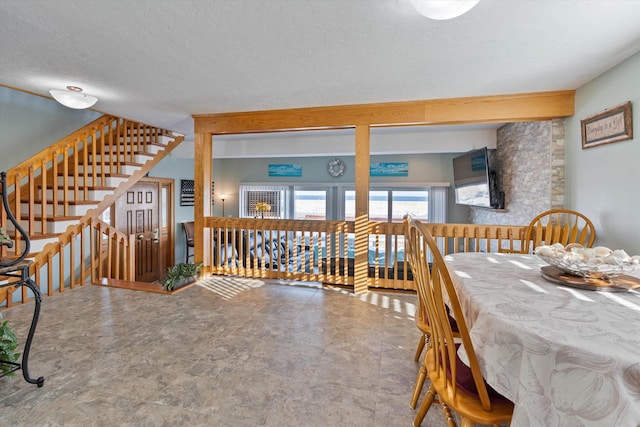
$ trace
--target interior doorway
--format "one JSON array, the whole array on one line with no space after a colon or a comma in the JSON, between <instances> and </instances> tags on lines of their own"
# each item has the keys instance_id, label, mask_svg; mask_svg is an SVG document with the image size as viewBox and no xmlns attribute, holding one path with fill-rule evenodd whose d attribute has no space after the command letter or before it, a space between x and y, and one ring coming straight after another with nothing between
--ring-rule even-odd
<instances>
[{"instance_id":1,"label":"interior doorway","mask_svg":"<svg viewBox=\"0 0 640 427\"><path fill-rule=\"evenodd\" d=\"M154 178L144 177L124 193L116 202L112 210L113 225L116 229L129 235L133 235L136 243L135 252L135 281L145 282L149 283L163 279L168 268L174 264L174 220L173 210L174 188L174 180L167 178Z\"/></svg>"}]
</instances>

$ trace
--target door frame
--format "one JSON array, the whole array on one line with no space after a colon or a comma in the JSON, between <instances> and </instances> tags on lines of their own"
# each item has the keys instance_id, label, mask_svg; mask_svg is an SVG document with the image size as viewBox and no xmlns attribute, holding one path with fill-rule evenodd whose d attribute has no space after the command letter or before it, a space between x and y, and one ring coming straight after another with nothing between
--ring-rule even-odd
<instances>
[{"instance_id":1,"label":"door frame","mask_svg":"<svg viewBox=\"0 0 640 427\"><path fill-rule=\"evenodd\" d=\"M167 232L168 236L166 244L169 249L165 252L167 256L165 260L166 264L163 269L166 274L166 268L175 265L175 206L174 202L175 188L175 181L173 178L151 177L145 176L132 185L132 187L139 182L158 183L158 199L164 203L167 210L166 221ZM116 201L110 206L110 225L115 227L116 215ZM167 196L165 201L162 197L162 190L167 188ZM161 237L159 251L164 251ZM159 221L162 222L163 217L162 212L159 212ZM159 234L162 233L162 224L159 225ZM124 194L119 197L125 197ZM165 277L163 273L161 277Z\"/></svg>"},{"instance_id":2,"label":"door frame","mask_svg":"<svg viewBox=\"0 0 640 427\"><path fill-rule=\"evenodd\" d=\"M168 248L167 257L165 260L167 264L164 271L166 272L166 268L171 267L175 265L175 207L174 203L175 181L173 178L146 177L142 179L154 181L159 183L159 196L161 200L165 205L167 212L166 218L167 224L166 224L168 236L167 243ZM162 190L166 188L167 192L166 200L163 200L162 195ZM161 211L160 214L160 221L162 221L163 216ZM162 224L160 227L161 232L162 234Z\"/></svg>"}]
</instances>

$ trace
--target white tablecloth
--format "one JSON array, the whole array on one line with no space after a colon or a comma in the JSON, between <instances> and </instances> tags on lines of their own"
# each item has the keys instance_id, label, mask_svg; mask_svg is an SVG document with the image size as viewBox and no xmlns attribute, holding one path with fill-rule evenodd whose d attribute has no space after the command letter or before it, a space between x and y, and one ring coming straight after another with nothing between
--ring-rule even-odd
<instances>
[{"instance_id":1,"label":"white tablecloth","mask_svg":"<svg viewBox=\"0 0 640 427\"><path fill-rule=\"evenodd\" d=\"M460 253L445 257L455 284L486 381L515 404L512 427L561 426L633 427L640 426L640 292L612 293L573 289L548 282L541 276L540 267L546 264L534 255Z\"/></svg>"}]
</instances>

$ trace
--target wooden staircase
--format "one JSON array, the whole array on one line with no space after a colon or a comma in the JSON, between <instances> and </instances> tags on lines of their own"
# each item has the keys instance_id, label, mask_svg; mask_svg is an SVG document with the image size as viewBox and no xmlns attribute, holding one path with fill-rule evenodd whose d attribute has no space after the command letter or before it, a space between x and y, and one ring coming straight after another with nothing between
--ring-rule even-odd
<instances>
[{"instance_id":1,"label":"wooden staircase","mask_svg":"<svg viewBox=\"0 0 640 427\"><path fill-rule=\"evenodd\" d=\"M7 171L7 191L12 212L29 238L30 246L27 257L34 260L32 271L38 283L41 273L46 275L44 295L77 283L83 284L88 275L127 280L131 265L128 238L98 219L103 211L149 171L185 138L173 132L111 116L103 116L53 145L30 159ZM7 218L6 212L0 210L0 227L4 227L15 242L13 249L2 247L0 255L4 257L19 257L27 248L24 239ZM111 252L104 253L105 240L107 246L118 243ZM28 298L25 293L22 303Z\"/></svg>"}]
</instances>

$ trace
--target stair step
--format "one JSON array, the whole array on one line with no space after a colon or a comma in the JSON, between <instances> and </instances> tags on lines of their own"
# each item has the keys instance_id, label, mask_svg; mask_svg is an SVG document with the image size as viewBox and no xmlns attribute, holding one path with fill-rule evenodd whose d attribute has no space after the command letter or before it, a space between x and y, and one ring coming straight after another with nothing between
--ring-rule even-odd
<instances>
[{"instance_id":1,"label":"stair step","mask_svg":"<svg viewBox=\"0 0 640 427\"><path fill-rule=\"evenodd\" d=\"M131 148L133 148L134 152L138 152L136 144L134 148L124 143L119 144L113 144L111 145L105 144L105 151L110 152L131 152ZM166 148L166 144L146 143L146 151L138 153L142 153L150 155L154 155Z\"/></svg>"},{"instance_id":2,"label":"stair step","mask_svg":"<svg viewBox=\"0 0 640 427\"><path fill-rule=\"evenodd\" d=\"M52 221L56 222L67 221L79 221L81 218L81 216L57 216L55 217L47 217L47 222ZM41 221L42 217L38 215L34 215L34 221ZM27 215L22 215L20 220L24 220L28 221L29 220L29 216Z\"/></svg>"},{"instance_id":3,"label":"stair step","mask_svg":"<svg viewBox=\"0 0 640 427\"><path fill-rule=\"evenodd\" d=\"M34 233L29 235L30 245L30 250L28 256L34 256L38 253L43 251L45 246L50 243L55 243L58 239L60 233L48 233L44 234L40 233ZM11 238L15 240L15 235L14 237L13 232L8 233ZM24 248L25 242L21 241L20 243L22 248ZM14 251L11 248L10 251Z\"/></svg>"},{"instance_id":4,"label":"stair step","mask_svg":"<svg viewBox=\"0 0 640 427\"><path fill-rule=\"evenodd\" d=\"M164 146L165 146L176 139L174 138L176 138L182 135L163 135L158 138L158 143Z\"/></svg>"},{"instance_id":5,"label":"stair step","mask_svg":"<svg viewBox=\"0 0 640 427\"><path fill-rule=\"evenodd\" d=\"M121 164L126 163L133 156L133 164L143 164L155 157L151 154L147 153L135 152L132 154L128 152L121 152L120 153L112 152L107 152L103 154L96 154L96 165L101 164L103 156L105 162L105 166L112 161L116 163L119 157ZM93 164L93 156L92 154L88 156L89 165Z\"/></svg>"},{"instance_id":6,"label":"stair step","mask_svg":"<svg viewBox=\"0 0 640 427\"><path fill-rule=\"evenodd\" d=\"M98 206L99 201L87 200L80 200L76 201L68 201L68 214L72 216L83 216L90 210ZM52 199L45 202L45 211L48 216L54 216L54 207ZM40 200L34 201L33 210L35 215L42 215L42 204ZM55 213L57 215L63 215L64 211L63 201L59 200L56 206ZM22 213L28 212L29 208L28 201L23 200L20 208Z\"/></svg>"},{"instance_id":7,"label":"stair step","mask_svg":"<svg viewBox=\"0 0 640 427\"><path fill-rule=\"evenodd\" d=\"M138 163L126 162L121 162L120 166L120 170L116 172L112 170L110 165L106 164L104 169L106 173L112 174L117 173L125 175L132 175L136 172L142 168L143 164ZM85 166L80 164L78 167L78 174L84 174ZM96 165L96 173L100 173L103 169L101 164ZM93 165L89 165L87 168L87 174L91 174L93 170ZM118 168L114 163L113 168Z\"/></svg>"},{"instance_id":8,"label":"stair step","mask_svg":"<svg viewBox=\"0 0 640 427\"><path fill-rule=\"evenodd\" d=\"M112 146L129 147L133 146L137 148L138 147L137 140L140 139L139 135L135 134L132 136L128 134L126 135L120 135L117 142L113 143L109 141L105 141L104 147ZM147 147L156 147L163 148L173 141L179 136L174 136L165 135L157 137L157 141L150 141L150 136L144 145L141 141L140 147L146 146Z\"/></svg>"},{"instance_id":9,"label":"stair step","mask_svg":"<svg viewBox=\"0 0 640 427\"><path fill-rule=\"evenodd\" d=\"M159 145L166 146L170 142L178 137L176 136L162 135L157 137L157 141L152 141L150 136L147 141L147 145ZM125 135L121 135L118 137L120 142L124 144L125 141L130 142L132 137L129 133ZM133 137L139 140L139 135L134 133ZM106 145L110 143L109 141L106 141Z\"/></svg>"},{"instance_id":10,"label":"stair step","mask_svg":"<svg viewBox=\"0 0 640 427\"><path fill-rule=\"evenodd\" d=\"M157 293L167 294L171 294L181 290L185 287L189 286L184 286L172 291L168 291L163 288L161 284L142 282L129 281L114 279L102 278L97 281L93 282L94 285L104 286L118 288L123 288L133 290L138 290Z\"/></svg>"},{"instance_id":11,"label":"stair step","mask_svg":"<svg viewBox=\"0 0 640 427\"><path fill-rule=\"evenodd\" d=\"M140 167L144 166L145 162L120 161L120 166L129 166ZM100 163L96 162L96 168L98 172L99 168L103 165ZM91 162L88 166L88 171L92 170L93 164ZM105 163L105 168L110 167L108 166L112 166L106 162ZM81 168L85 165L79 163L78 167ZM117 167L118 166L114 161L113 167ZM119 173L117 172L108 172L111 173ZM124 172L120 172L121 175Z\"/></svg>"},{"instance_id":12,"label":"stair step","mask_svg":"<svg viewBox=\"0 0 640 427\"><path fill-rule=\"evenodd\" d=\"M103 178L97 175L96 180L98 186L111 187L117 188L121 183L126 181L130 176L123 174L109 174ZM75 181L75 176L66 176L67 184L70 188L74 185ZM64 186L65 177L64 174L59 174L57 182L59 186ZM94 186L94 179L91 173L87 173L87 181L89 186ZM78 182L79 186L84 186L85 180L84 174L79 174L78 178ZM48 187L52 189L52 186Z\"/></svg>"},{"instance_id":13,"label":"stair step","mask_svg":"<svg viewBox=\"0 0 640 427\"><path fill-rule=\"evenodd\" d=\"M34 229L29 229L29 215L22 215L20 219L20 226L25 230L29 230L30 234L58 234L64 232L68 227L77 223L81 218L81 216L53 217L47 217L45 225L47 229L43 230L42 227L43 225L41 216L34 216ZM15 227L12 223L8 223L6 227L8 232L15 231Z\"/></svg>"},{"instance_id":14,"label":"stair step","mask_svg":"<svg viewBox=\"0 0 640 427\"><path fill-rule=\"evenodd\" d=\"M84 187L79 187L77 196L77 200L73 188L66 189L59 188L57 191L57 196L60 201L63 201L66 190L67 199L77 201L90 201L101 200L110 195L115 191L115 187L89 187L87 190L87 194L85 194ZM52 187L48 187L45 194L45 199L53 199L53 191ZM38 189L36 197L41 200L41 189Z\"/></svg>"},{"instance_id":15,"label":"stair step","mask_svg":"<svg viewBox=\"0 0 640 427\"><path fill-rule=\"evenodd\" d=\"M110 191L108 190L113 191L117 188L116 187L106 186L94 186L90 185L88 186L78 185L78 188L79 192L84 192L86 188L89 191L106 191L104 190ZM53 185L51 184L47 184L46 187L48 189L53 189ZM68 186L68 190L73 190L73 185ZM42 188L42 185L38 185L36 186L38 190ZM64 189L58 185L57 189L59 190Z\"/></svg>"}]
</instances>

